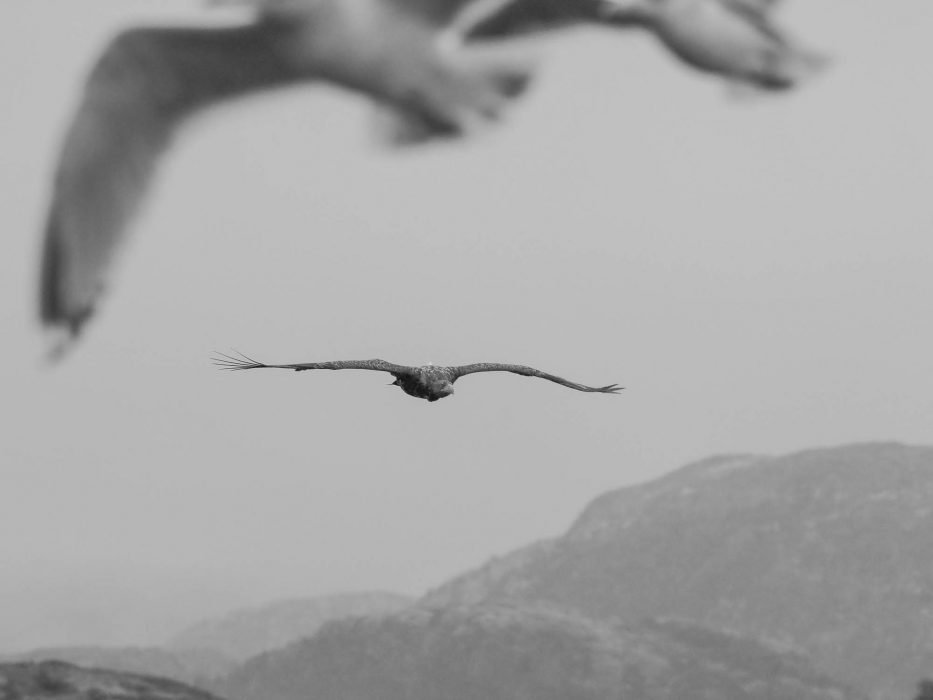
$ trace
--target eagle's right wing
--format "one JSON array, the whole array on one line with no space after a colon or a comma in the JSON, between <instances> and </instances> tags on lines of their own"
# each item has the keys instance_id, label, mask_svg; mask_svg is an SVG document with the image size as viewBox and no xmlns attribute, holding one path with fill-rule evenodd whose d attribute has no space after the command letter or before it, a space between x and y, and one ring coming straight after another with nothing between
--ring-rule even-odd
<instances>
[{"instance_id":1,"label":"eagle's right wing","mask_svg":"<svg viewBox=\"0 0 933 700\"><path fill-rule=\"evenodd\" d=\"M396 376L412 374L416 368L394 364L380 359L362 360L348 360L286 364L267 364L258 362L242 354L237 357L218 352L212 360L214 364L222 369L237 370L260 368L276 368L300 371L319 369L330 370L356 369L388 372Z\"/></svg>"}]
</instances>

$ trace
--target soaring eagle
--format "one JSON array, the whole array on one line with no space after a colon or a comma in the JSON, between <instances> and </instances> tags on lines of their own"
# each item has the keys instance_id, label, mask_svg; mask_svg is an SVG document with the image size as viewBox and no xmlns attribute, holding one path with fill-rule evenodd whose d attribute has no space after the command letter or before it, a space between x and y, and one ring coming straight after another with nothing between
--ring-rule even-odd
<instances>
[{"instance_id":1,"label":"soaring eagle","mask_svg":"<svg viewBox=\"0 0 933 700\"><path fill-rule=\"evenodd\" d=\"M432 402L454 394L453 384L462 376L482 372L509 372L525 376L542 378L579 391L614 394L624 389L616 384L599 387L590 387L523 365L496 363L480 363L457 366L442 366L428 365L419 367L394 364L379 359L352 361L354 360L271 365L258 362L246 356L236 357L219 353L212 359L221 369L238 370L261 368L276 368L300 371L319 369L332 370L355 369L387 372L395 377L394 385L399 386L406 394Z\"/></svg>"}]
</instances>

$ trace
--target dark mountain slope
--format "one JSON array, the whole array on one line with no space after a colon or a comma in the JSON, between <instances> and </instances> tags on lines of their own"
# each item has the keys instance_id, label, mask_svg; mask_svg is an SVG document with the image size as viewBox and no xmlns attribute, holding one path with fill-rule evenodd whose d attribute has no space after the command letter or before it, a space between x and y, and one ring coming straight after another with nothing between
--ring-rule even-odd
<instances>
[{"instance_id":1,"label":"dark mountain slope","mask_svg":"<svg viewBox=\"0 0 933 700\"><path fill-rule=\"evenodd\" d=\"M652 482L607 493L591 503L565 536L528 547L458 578L428 595L422 604L444 606L496 602L546 603L599 619L614 616L630 622L652 617L674 617L794 646L806 652L824 671L884 697L908 697L918 679L933 669L933 457L933 449L892 444L867 444L802 452L782 457L730 456L707 459Z\"/></svg>"},{"instance_id":2,"label":"dark mountain slope","mask_svg":"<svg viewBox=\"0 0 933 700\"><path fill-rule=\"evenodd\" d=\"M778 652L757 643L681 624L655 623L635 627L609 626L557 611L499 606L440 610L414 609L382 619L346 620L328 624L314 637L247 661L218 690L232 700L631 700L666 700L677 698L696 700L864 700L864 696L830 681L797 655Z\"/></svg>"}]
</instances>

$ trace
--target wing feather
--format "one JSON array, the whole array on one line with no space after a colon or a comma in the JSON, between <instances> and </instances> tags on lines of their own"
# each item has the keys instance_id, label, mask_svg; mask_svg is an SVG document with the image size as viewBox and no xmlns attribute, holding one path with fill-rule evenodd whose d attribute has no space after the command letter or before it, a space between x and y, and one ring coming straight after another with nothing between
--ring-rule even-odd
<instances>
[{"instance_id":1,"label":"wing feather","mask_svg":"<svg viewBox=\"0 0 933 700\"><path fill-rule=\"evenodd\" d=\"M549 374L528 366L511 364L493 363L477 363L450 368L453 376L452 382L462 376L474 373L485 372L508 372L525 376L541 378L583 392L616 393L624 389L615 384L599 387L592 387L567 380L558 376Z\"/></svg>"}]
</instances>

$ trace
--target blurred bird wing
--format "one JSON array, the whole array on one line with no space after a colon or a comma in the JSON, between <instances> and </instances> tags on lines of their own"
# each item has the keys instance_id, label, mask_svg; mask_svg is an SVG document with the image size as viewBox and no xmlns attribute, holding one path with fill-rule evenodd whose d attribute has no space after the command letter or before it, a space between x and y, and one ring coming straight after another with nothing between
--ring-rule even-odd
<instances>
[{"instance_id":1,"label":"blurred bird wing","mask_svg":"<svg viewBox=\"0 0 933 700\"><path fill-rule=\"evenodd\" d=\"M154 100L153 86L168 83L162 73L167 65L158 61L136 62L137 49L158 39L154 35L141 30L120 35L105 51L86 84L82 102L65 139L55 179L53 196L47 226L41 273L41 317L46 324L67 326L75 333L90 314L104 284L106 271L128 223L137 209L151 177L157 157L167 144L170 133L170 122Z\"/></svg>"},{"instance_id":2,"label":"blurred bird wing","mask_svg":"<svg viewBox=\"0 0 933 700\"><path fill-rule=\"evenodd\" d=\"M218 352L212 359L215 365L223 369L237 370L261 368L278 368L299 371L319 369L328 370L338 370L351 369L381 371L387 372L396 376L415 374L416 368L394 364L380 359L362 360L347 360L311 363L277 364L266 364L258 362L242 354L238 357Z\"/></svg>"},{"instance_id":3,"label":"blurred bird wing","mask_svg":"<svg viewBox=\"0 0 933 700\"><path fill-rule=\"evenodd\" d=\"M718 0L737 11L762 15L771 12L780 4L781 0Z\"/></svg>"},{"instance_id":4,"label":"blurred bird wing","mask_svg":"<svg viewBox=\"0 0 933 700\"><path fill-rule=\"evenodd\" d=\"M778 41L783 44L788 40L785 34L775 23L771 13L780 0L719 0L728 10L739 16L767 36Z\"/></svg>"},{"instance_id":5,"label":"blurred bird wing","mask_svg":"<svg viewBox=\"0 0 933 700\"><path fill-rule=\"evenodd\" d=\"M276 81L279 66L271 62L261 68L270 74L257 79L258 68L247 66L268 36L249 27L221 30L161 28L134 29L122 33L109 44L89 76L79 108L66 135L55 177L40 273L40 317L45 325L63 327L74 335L91 314L106 281L108 270L144 197L161 153L168 145L175 127L194 108L252 86L259 80Z\"/></svg>"},{"instance_id":6,"label":"blurred bird wing","mask_svg":"<svg viewBox=\"0 0 933 700\"><path fill-rule=\"evenodd\" d=\"M541 378L580 391L586 392L615 393L623 388L614 384L601 387L592 387L567 380L561 377L549 374L528 366L497 363L477 363L449 368L452 374L452 382L464 375L481 372L509 372L525 376Z\"/></svg>"},{"instance_id":7,"label":"blurred bird wing","mask_svg":"<svg viewBox=\"0 0 933 700\"><path fill-rule=\"evenodd\" d=\"M396 7L401 11L418 18L422 21L437 28L444 27L465 8L483 0L382 0Z\"/></svg>"},{"instance_id":8,"label":"blurred bird wing","mask_svg":"<svg viewBox=\"0 0 933 700\"><path fill-rule=\"evenodd\" d=\"M558 28L586 18L587 8L593 4L592 0L474 0L464 4L451 22L448 31L464 40L512 37L522 34Z\"/></svg>"}]
</instances>

